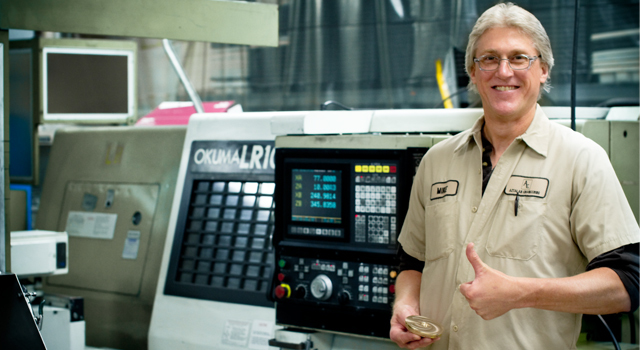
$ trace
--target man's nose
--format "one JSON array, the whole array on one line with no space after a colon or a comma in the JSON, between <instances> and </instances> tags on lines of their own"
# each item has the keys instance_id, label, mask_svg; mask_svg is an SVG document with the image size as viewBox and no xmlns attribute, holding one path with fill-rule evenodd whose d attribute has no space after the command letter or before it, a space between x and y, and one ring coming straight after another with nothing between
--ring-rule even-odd
<instances>
[{"instance_id":1,"label":"man's nose","mask_svg":"<svg viewBox=\"0 0 640 350\"><path fill-rule=\"evenodd\" d=\"M503 59L499 61L499 65L497 70L497 74L502 77L508 77L512 75L513 75L513 70L510 65L508 60L507 59Z\"/></svg>"}]
</instances>

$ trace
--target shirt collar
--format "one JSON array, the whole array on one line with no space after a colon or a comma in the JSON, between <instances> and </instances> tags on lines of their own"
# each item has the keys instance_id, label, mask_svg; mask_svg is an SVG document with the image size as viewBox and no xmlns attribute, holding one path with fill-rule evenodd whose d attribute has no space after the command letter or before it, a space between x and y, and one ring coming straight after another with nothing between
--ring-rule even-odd
<instances>
[{"instance_id":1,"label":"shirt collar","mask_svg":"<svg viewBox=\"0 0 640 350\"><path fill-rule=\"evenodd\" d=\"M537 153L545 157L547 156L548 147L547 134L548 136L549 121L546 115L542 110L540 106L536 104L536 112L533 120L527 130L521 135L516 138L516 140L523 140L525 144ZM456 146L454 152L460 151L464 146L468 145L471 140L475 140L476 143L480 148L482 144L481 137L481 131L484 124L484 116L481 116L469 130L465 131Z\"/></svg>"}]
</instances>

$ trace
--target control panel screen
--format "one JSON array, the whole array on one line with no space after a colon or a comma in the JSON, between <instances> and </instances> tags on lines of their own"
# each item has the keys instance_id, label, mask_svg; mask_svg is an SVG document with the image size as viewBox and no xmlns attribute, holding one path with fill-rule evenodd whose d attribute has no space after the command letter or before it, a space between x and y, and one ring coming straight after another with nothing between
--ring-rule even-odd
<instances>
[{"instance_id":1,"label":"control panel screen","mask_svg":"<svg viewBox=\"0 0 640 350\"><path fill-rule=\"evenodd\" d=\"M334 223L339 224L342 222L341 211L341 170L317 169L292 169L292 180L291 184L292 188L291 220L294 221L320 223Z\"/></svg>"}]
</instances>

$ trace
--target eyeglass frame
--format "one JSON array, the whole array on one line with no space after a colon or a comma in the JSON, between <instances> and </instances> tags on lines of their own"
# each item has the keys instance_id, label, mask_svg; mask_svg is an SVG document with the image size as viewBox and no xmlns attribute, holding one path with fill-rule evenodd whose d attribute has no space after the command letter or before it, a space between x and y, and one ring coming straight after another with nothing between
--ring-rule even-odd
<instances>
[{"instance_id":1,"label":"eyeglass frame","mask_svg":"<svg viewBox=\"0 0 640 350\"><path fill-rule=\"evenodd\" d=\"M501 61L503 60L507 60L508 65L510 69L520 71L524 71L530 69L534 61L542 57L540 56L530 56L523 54L518 54L510 56L510 57L517 56L522 56L526 57L529 61L529 65L525 68L513 68L510 61L509 62L509 57L508 58L498 58L498 66L494 69L483 69L480 64L480 59L487 56L492 56L490 55L483 55L479 57L475 58L475 56L473 59L474 63L478 63L478 68L482 71L495 71L499 69Z\"/></svg>"}]
</instances>

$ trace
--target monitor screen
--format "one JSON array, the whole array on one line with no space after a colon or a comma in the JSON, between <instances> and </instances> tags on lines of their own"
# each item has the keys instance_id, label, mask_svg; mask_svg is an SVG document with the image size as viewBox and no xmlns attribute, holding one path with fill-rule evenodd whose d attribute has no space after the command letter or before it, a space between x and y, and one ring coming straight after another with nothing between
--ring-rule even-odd
<instances>
[{"instance_id":1,"label":"monitor screen","mask_svg":"<svg viewBox=\"0 0 640 350\"><path fill-rule=\"evenodd\" d=\"M42 72L43 122L102 123L127 123L135 121L136 96L135 89L135 49L113 49L106 45L102 47L98 44L63 47L59 45L49 47L45 44L42 50Z\"/></svg>"},{"instance_id":2,"label":"monitor screen","mask_svg":"<svg viewBox=\"0 0 640 350\"><path fill-rule=\"evenodd\" d=\"M294 221L332 223L340 224L342 220L341 209L341 170L319 169L292 169L292 213L291 220Z\"/></svg>"}]
</instances>

